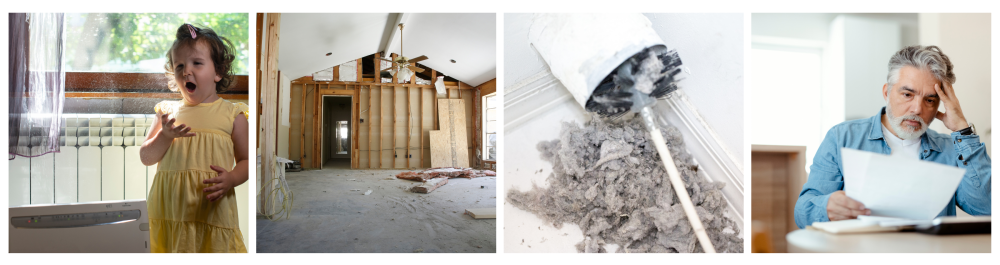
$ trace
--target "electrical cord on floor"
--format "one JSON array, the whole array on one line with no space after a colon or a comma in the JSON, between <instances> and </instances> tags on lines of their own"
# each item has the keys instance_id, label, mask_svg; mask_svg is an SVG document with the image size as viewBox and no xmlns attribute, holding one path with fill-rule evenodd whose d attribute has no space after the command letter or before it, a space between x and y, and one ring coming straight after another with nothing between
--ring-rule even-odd
<instances>
[{"instance_id":1,"label":"electrical cord on floor","mask_svg":"<svg viewBox=\"0 0 1000 265\"><path fill-rule=\"evenodd\" d=\"M280 176L278 173L278 166L275 166L271 171L270 178L258 184L259 189L258 194L265 195L268 201L263 205L261 207L280 205L277 212L272 213L269 215L258 209L258 213L259 213L265 216L270 220L280 219L283 214L285 219L289 219L294 199L293 193L289 190L287 182L284 177L283 170ZM270 193L264 194L264 187L269 187L273 185L274 188ZM283 168L285 163L280 162L275 162ZM262 161L259 156L257 161ZM278 201L280 197L280 202Z\"/></svg>"}]
</instances>

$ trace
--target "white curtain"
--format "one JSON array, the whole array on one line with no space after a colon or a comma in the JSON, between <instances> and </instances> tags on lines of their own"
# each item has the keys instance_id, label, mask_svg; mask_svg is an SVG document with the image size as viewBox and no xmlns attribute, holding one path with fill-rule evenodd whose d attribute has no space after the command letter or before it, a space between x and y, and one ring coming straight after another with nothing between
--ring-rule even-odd
<instances>
[{"instance_id":1,"label":"white curtain","mask_svg":"<svg viewBox=\"0 0 1000 265\"><path fill-rule=\"evenodd\" d=\"M44 13L9 13L9 159L19 156L32 157L59 151L65 84L65 75L63 67L64 14Z\"/></svg>"}]
</instances>

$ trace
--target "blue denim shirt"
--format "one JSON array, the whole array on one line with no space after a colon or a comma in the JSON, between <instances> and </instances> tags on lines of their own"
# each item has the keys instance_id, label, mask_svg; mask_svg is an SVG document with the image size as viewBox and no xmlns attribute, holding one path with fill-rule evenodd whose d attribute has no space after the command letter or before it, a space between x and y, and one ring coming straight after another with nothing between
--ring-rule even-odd
<instances>
[{"instance_id":1,"label":"blue denim shirt","mask_svg":"<svg viewBox=\"0 0 1000 265\"><path fill-rule=\"evenodd\" d=\"M804 185L795 206L794 218L798 227L802 228L815 222L829 221L826 208L830 194L844 188L841 151L843 147L889 155L891 151L884 139L881 127L881 116L885 111L884 107L879 113L871 118L847 121L837 125L830 129L819 147L811 165L808 180ZM957 132L947 135L928 130L921 138L921 148L920 159L967 169L965 174L949 203L937 216L956 216L956 205L971 215L991 215L991 160L977 135L964 136Z\"/></svg>"}]
</instances>

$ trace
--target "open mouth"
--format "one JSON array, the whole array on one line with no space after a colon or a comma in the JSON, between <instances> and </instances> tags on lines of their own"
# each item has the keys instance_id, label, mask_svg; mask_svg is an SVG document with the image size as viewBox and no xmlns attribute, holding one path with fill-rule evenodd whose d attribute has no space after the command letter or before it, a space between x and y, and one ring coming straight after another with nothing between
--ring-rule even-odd
<instances>
[{"instance_id":1,"label":"open mouth","mask_svg":"<svg viewBox=\"0 0 1000 265\"><path fill-rule=\"evenodd\" d=\"M193 93L195 91L196 87L196 85L194 83L190 82L186 82L185 87L189 93Z\"/></svg>"}]
</instances>

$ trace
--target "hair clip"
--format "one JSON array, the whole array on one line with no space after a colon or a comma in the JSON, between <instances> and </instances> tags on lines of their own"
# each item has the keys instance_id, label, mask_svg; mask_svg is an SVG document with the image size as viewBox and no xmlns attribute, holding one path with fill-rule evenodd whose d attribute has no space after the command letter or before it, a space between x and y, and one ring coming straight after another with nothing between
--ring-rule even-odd
<instances>
[{"instance_id":1,"label":"hair clip","mask_svg":"<svg viewBox=\"0 0 1000 265\"><path fill-rule=\"evenodd\" d=\"M186 24L191 34L192 39L196 39L197 37L195 28L190 24Z\"/></svg>"}]
</instances>

